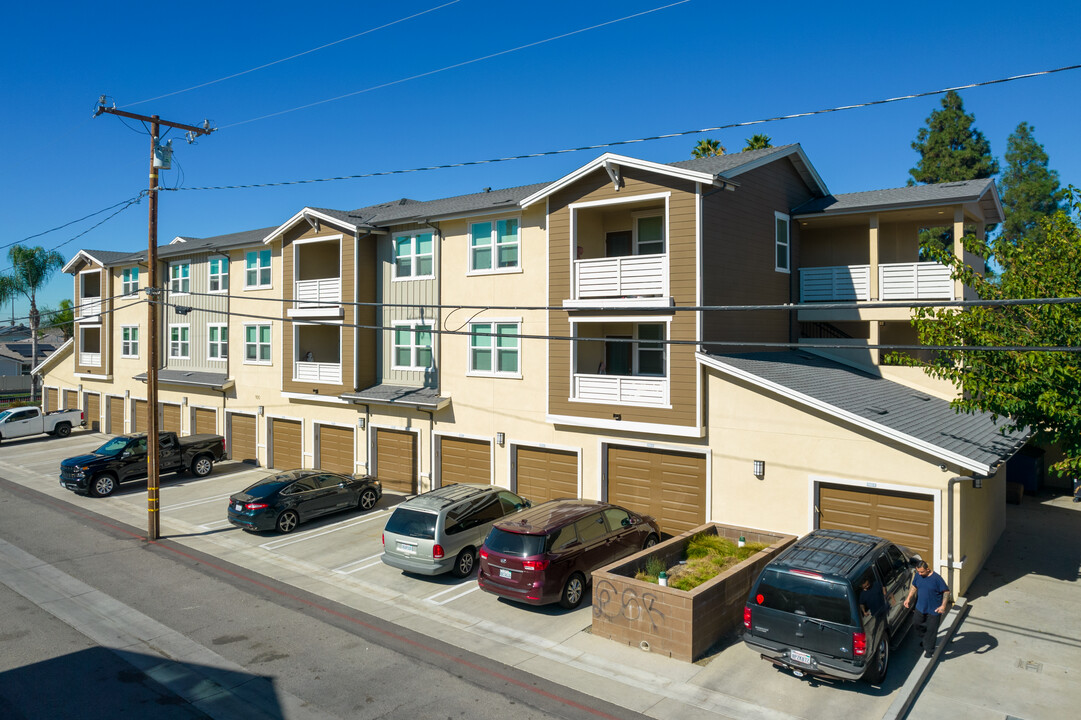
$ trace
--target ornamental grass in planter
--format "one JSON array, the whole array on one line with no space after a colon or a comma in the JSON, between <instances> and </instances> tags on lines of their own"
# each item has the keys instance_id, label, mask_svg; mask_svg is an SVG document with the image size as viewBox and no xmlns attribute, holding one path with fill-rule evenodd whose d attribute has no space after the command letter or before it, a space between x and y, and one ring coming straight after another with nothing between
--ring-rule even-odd
<instances>
[{"instance_id":1,"label":"ornamental grass in planter","mask_svg":"<svg viewBox=\"0 0 1081 720\"><path fill-rule=\"evenodd\" d=\"M660 557L655 555L647 557L644 567L635 574L636 579L657 584L660 572L665 571L667 578L667 586L686 591L691 590L708 581L730 568L746 560L769 545L760 542L746 543L741 547L738 543L724 537L708 532L699 532L689 538L684 551L684 557L678 564L668 567Z\"/></svg>"}]
</instances>

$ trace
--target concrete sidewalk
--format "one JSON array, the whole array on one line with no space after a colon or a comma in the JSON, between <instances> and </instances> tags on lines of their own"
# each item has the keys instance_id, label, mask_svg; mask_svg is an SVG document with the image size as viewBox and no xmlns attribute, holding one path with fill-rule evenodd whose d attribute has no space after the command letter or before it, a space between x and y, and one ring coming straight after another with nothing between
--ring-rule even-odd
<instances>
[{"instance_id":1,"label":"concrete sidewalk","mask_svg":"<svg viewBox=\"0 0 1081 720\"><path fill-rule=\"evenodd\" d=\"M1025 497L1021 506L1007 506L1007 528L984 567L967 593L968 611L948 643L939 650L938 662L907 716L911 720L989 720L1056 720L1081 716L1081 588L1078 571L1081 566L1081 504L1074 504L1070 495Z\"/></svg>"}]
</instances>

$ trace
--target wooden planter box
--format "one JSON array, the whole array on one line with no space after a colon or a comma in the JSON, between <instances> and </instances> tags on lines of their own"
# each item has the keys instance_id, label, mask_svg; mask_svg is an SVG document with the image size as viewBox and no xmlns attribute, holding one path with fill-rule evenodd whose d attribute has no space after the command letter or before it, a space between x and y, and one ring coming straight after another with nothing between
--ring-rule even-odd
<instances>
[{"instance_id":1,"label":"wooden planter box","mask_svg":"<svg viewBox=\"0 0 1081 720\"><path fill-rule=\"evenodd\" d=\"M742 622L743 610L751 586L765 565L778 553L797 540L796 536L765 532L715 523L708 523L593 572L592 579L593 634L688 662L698 659L713 645ZM689 538L701 532L713 533L734 541L742 535L748 543L766 543L768 547L689 592L634 579L638 570L645 566L647 558L658 556L670 567L682 559Z\"/></svg>"}]
</instances>

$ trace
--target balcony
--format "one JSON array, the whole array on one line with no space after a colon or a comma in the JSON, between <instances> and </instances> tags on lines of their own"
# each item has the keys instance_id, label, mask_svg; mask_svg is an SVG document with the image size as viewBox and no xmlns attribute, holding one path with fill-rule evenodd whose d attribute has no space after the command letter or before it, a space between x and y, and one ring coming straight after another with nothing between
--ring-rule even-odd
<instances>
[{"instance_id":1,"label":"balcony","mask_svg":"<svg viewBox=\"0 0 1081 720\"><path fill-rule=\"evenodd\" d=\"M668 256L664 254L652 254L574 260L574 275L573 300L564 301L564 306L586 305L597 304L597 300L618 300L618 304L629 306L656 306L660 304L670 305L668 274Z\"/></svg>"},{"instance_id":2,"label":"balcony","mask_svg":"<svg viewBox=\"0 0 1081 720\"><path fill-rule=\"evenodd\" d=\"M800 270L800 301L805 303L822 302L872 301L906 301L955 300L949 267L933 262L879 264L878 269L879 298L871 298L870 265L858 265L804 268Z\"/></svg>"},{"instance_id":3,"label":"balcony","mask_svg":"<svg viewBox=\"0 0 1081 720\"><path fill-rule=\"evenodd\" d=\"M294 381L312 382L337 385L342 383L342 366L340 362L336 363L304 361L295 361L294 366Z\"/></svg>"},{"instance_id":4,"label":"balcony","mask_svg":"<svg viewBox=\"0 0 1081 720\"><path fill-rule=\"evenodd\" d=\"M594 403L659 407L669 405L669 384L667 378L659 377L602 375L592 374L574 374L573 379L574 383L573 400Z\"/></svg>"},{"instance_id":5,"label":"balcony","mask_svg":"<svg viewBox=\"0 0 1081 720\"><path fill-rule=\"evenodd\" d=\"M100 297L83 297L78 307L78 316L81 321L88 322L95 322L99 320L102 312L102 302Z\"/></svg>"},{"instance_id":6,"label":"balcony","mask_svg":"<svg viewBox=\"0 0 1081 720\"><path fill-rule=\"evenodd\" d=\"M102 363L102 357L100 352L79 352L79 365L85 367L101 367Z\"/></svg>"},{"instance_id":7,"label":"balcony","mask_svg":"<svg viewBox=\"0 0 1081 720\"><path fill-rule=\"evenodd\" d=\"M323 278L295 281L294 286L295 305L287 311L289 317L343 317L343 310L341 303L341 281L340 277Z\"/></svg>"}]
</instances>

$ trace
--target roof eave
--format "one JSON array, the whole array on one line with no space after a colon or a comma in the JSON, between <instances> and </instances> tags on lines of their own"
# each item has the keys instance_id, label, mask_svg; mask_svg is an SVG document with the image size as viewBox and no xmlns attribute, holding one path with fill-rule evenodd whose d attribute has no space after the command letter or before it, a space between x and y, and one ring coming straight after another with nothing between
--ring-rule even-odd
<instances>
[{"instance_id":1,"label":"roof eave","mask_svg":"<svg viewBox=\"0 0 1081 720\"><path fill-rule=\"evenodd\" d=\"M798 143L771 153L766 154L752 161L737 166L729 171L722 173L721 177L728 178L735 177L773 162L781 158L795 156L793 163L796 167L797 171L808 185L817 190L823 197L830 194L827 186L799 144Z\"/></svg>"},{"instance_id":2,"label":"roof eave","mask_svg":"<svg viewBox=\"0 0 1081 720\"><path fill-rule=\"evenodd\" d=\"M359 225L349 223L306 206L284 223L273 230L262 240L262 244L268 244L285 232L302 222L310 222L309 218L314 218L338 228L356 234Z\"/></svg>"},{"instance_id":3,"label":"roof eave","mask_svg":"<svg viewBox=\"0 0 1081 720\"><path fill-rule=\"evenodd\" d=\"M74 344L74 337L70 338L50 355L44 359L35 367L31 368L31 375L37 375L45 371L47 367L52 363L60 360Z\"/></svg>"}]
</instances>

